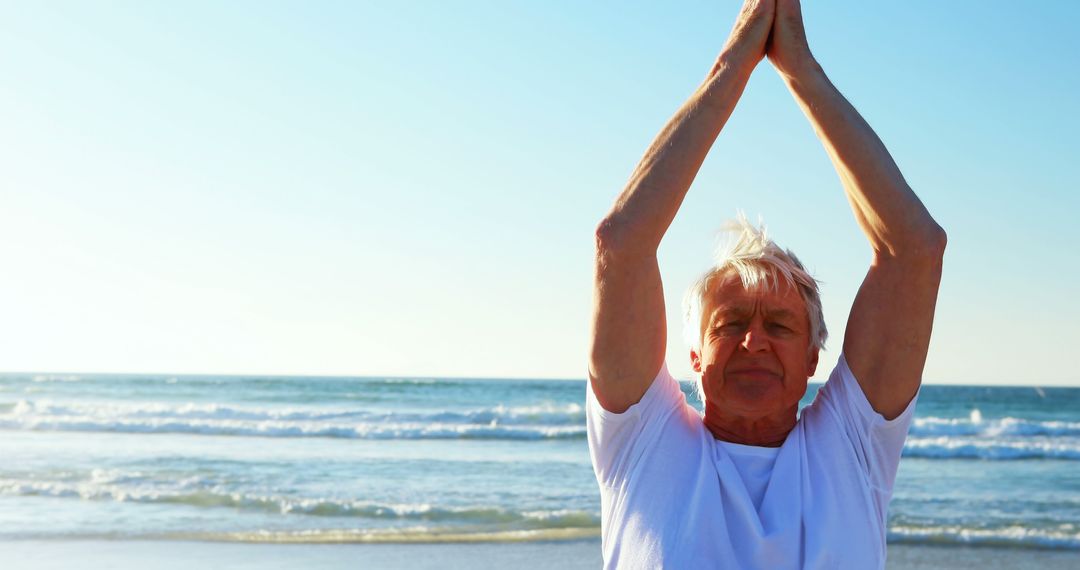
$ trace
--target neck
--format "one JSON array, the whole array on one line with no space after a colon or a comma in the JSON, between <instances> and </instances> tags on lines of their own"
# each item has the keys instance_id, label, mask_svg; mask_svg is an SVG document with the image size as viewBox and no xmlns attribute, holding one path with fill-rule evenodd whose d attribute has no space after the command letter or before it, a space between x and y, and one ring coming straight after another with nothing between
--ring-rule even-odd
<instances>
[{"instance_id":1,"label":"neck","mask_svg":"<svg viewBox=\"0 0 1080 570\"><path fill-rule=\"evenodd\" d=\"M796 424L797 406L772 415L764 416L757 416L738 414L730 410L725 410L707 401L705 408L704 424L714 437L720 440L745 445L763 447L780 447Z\"/></svg>"}]
</instances>

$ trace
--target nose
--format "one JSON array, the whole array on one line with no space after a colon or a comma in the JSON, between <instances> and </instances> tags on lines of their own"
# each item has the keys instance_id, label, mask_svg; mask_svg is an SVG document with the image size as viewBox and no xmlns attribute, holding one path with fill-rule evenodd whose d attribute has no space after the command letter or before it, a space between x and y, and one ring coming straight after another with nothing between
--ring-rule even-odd
<instances>
[{"instance_id":1,"label":"nose","mask_svg":"<svg viewBox=\"0 0 1080 570\"><path fill-rule=\"evenodd\" d=\"M747 328L744 334L744 337L740 343L740 347L751 353L758 352L768 351L770 347L762 322L752 322Z\"/></svg>"}]
</instances>

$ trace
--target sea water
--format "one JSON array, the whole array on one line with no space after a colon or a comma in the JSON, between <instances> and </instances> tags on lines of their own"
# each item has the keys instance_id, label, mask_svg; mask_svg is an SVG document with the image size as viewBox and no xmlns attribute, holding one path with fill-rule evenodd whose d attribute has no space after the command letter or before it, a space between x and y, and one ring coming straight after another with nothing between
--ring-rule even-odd
<instances>
[{"instance_id":1,"label":"sea water","mask_svg":"<svg viewBox=\"0 0 1080 570\"><path fill-rule=\"evenodd\" d=\"M590 467L585 436L584 381L387 378L4 374L0 384L0 540L25 539L193 539L250 542L442 542L563 539L599 536L599 492ZM891 542L979 545L1080 550L1080 388L924 386L904 453L890 511L888 536ZM802 404L809 404L818 387L812 385ZM687 384L687 397L700 408Z\"/></svg>"}]
</instances>

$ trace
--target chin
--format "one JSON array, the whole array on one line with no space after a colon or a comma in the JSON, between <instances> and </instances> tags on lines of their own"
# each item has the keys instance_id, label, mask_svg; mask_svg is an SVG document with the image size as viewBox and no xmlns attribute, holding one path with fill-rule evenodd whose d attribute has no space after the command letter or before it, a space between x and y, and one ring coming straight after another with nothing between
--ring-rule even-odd
<instances>
[{"instance_id":1,"label":"chin","mask_svg":"<svg viewBox=\"0 0 1080 570\"><path fill-rule=\"evenodd\" d=\"M778 406L778 402L779 398L729 398L728 401L740 409L746 411L757 412L761 412L763 415L779 411L782 406Z\"/></svg>"},{"instance_id":2,"label":"chin","mask_svg":"<svg viewBox=\"0 0 1080 570\"><path fill-rule=\"evenodd\" d=\"M781 381L771 382L749 381L732 381L716 387L706 392L718 399L714 401L724 402L745 410L756 410L774 412L787 409L793 406L797 406L799 401L805 393L806 385L797 386Z\"/></svg>"},{"instance_id":3,"label":"chin","mask_svg":"<svg viewBox=\"0 0 1080 570\"><path fill-rule=\"evenodd\" d=\"M728 406L734 406L740 409L749 410L775 410L778 401L784 398L784 390L779 386L770 386L758 384L738 386L727 385L714 390L707 389L706 393L710 398L710 400L718 403L722 402Z\"/></svg>"}]
</instances>

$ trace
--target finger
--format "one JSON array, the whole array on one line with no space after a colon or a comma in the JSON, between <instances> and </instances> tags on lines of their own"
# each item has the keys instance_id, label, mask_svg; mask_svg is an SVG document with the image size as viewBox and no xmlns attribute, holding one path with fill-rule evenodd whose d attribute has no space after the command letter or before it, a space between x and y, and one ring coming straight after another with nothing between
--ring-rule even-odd
<instances>
[{"instance_id":1,"label":"finger","mask_svg":"<svg viewBox=\"0 0 1080 570\"><path fill-rule=\"evenodd\" d=\"M803 29L803 20L801 10L801 4L799 0L777 0L776 13L776 20L783 23L783 25L793 27L799 30Z\"/></svg>"},{"instance_id":2,"label":"finger","mask_svg":"<svg viewBox=\"0 0 1080 570\"><path fill-rule=\"evenodd\" d=\"M741 8L729 40L730 44L742 43L763 44L771 28L775 12L775 0L746 0Z\"/></svg>"},{"instance_id":3,"label":"finger","mask_svg":"<svg viewBox=\"0 0 1080 570\"><path fill-rule=\"evenodd\" d=\"M737 19L737 27L751 27L766 26L771 27L773 17L775 10L776 0L746 0L741 7L739 15Z\"/></svg>"}]
</instances>

